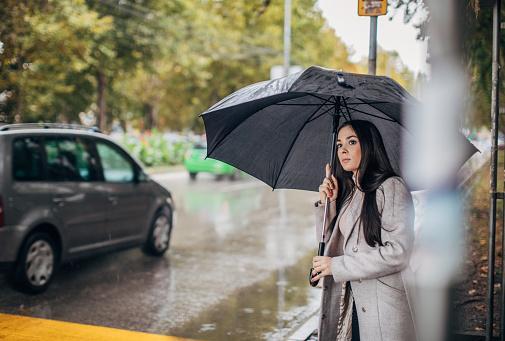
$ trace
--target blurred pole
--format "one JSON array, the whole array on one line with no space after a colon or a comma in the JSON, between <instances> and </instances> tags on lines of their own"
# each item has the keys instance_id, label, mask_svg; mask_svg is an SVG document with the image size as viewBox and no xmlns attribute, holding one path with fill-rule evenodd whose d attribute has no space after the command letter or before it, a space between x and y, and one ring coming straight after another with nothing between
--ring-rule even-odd
<instances>
[{"instance_id":1,"label":"blurred pole","mask_svg":"<svg viewBox=\"0 0 505 341\"><path fill-rule=\"evenodd\" d=\"M414 302L416 327L419 341L442 341L450 338L452 321L450 299L451 288L459 277L463 262L465 249L462 207L457 186L456 176L463 151L458 149L460 145L459 122L466 111L467 79L461 61L461 42L462 26L459 20L462 16L463 2L456 0L431 0L427 2L431 18L428 29L430 48L431 77L424 88L422 106L412 107L407 123L414 139L404 156L406 176L421 187L427 189L425 207L422 213L423 217L416 232L416 242L412 261L416 263L415 269L409 268L412 272L409 283L411 287L409 291L415 293Z\"/></svg>"},{"instance_id":2,"label":"blurred pole","mask_svg":"<svg viewBox=\"0 0 505 341\"><path fill-rule=\"evenodd\" d=\"M368 74L372 75L376 75L376 70L377 48L377 16L370 16L370 26L369 49L368 73Z\"/></svg>"},{"instance_id":3,"label":"blurred pole","mask_svg":"<svg viewBox=\"0 0 505 341\"><path fill-rule=\"evenodd\" d=\"M287 76L289 73L290 63L291 41L291 0L285 0L284 3L284 60L284 76Z\"/></svg>"},{"instance_id":4,"label":"blurred pole","mask_svg":"<svg viewBox=\"0 0 505 341\"><path fill-rule=\"evenodd\" d=\"M500 30L500 14L501 0L495 0L493 10L493 40L492 63L492 83L491 110L492 136L491 159L490 190L490 209L489 222L488 255L488 282L487 303L486 340L489 341L493 338L494 302L494 286L495 280L494 276L495 268L495 257L497 198L498 200L497 185L498 151L497 147L499 123L499 52ZM500 339L504 340L503 334L504 320L504 313L503 309L504 305L503 290L504 277L502 272L501 323L501 335ZM505 235L502 240L505 242ZM503 267L505 270L505 263Z\"/></svg>"},{"instance_id":5,"label":"blurred pole","mask_svg":"<svg viewBox=\"0 0 505 341\"><path fill-rule=\"evenodd\" d=\"M286 288L287 284L285 264L284 262L285 258L288 253L285 245L286 241L285 234L288 228L287 219L287 212L286 195L285 190L278 190L277 194L279 205L279 225L276 230L276 237L277 255L278 269L276 286L277 284L277 329L280 331L283 327L285 322L283 318L283 314L286 309Z\"/></svg>"}]
</instances>

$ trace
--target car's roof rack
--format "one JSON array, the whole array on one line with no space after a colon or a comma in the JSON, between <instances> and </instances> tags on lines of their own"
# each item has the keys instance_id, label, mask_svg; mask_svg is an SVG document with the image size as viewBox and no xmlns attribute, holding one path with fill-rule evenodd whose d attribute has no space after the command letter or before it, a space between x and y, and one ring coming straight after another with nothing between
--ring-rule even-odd
<instances>
[{"instance_id":1,"label":"car's roof rack","mask_svg":"<svg viewBox=\"0 0 505 341\"><path fill-rule=\"evenodd\" d=\"M0 131L4 131L20 129L66 129L83 130L95 132L102 132L96 127L89 127L82 125L77 124L55 123L18 123L16 124L8 124L0 126Z\"/></svg>"}]
</instances>

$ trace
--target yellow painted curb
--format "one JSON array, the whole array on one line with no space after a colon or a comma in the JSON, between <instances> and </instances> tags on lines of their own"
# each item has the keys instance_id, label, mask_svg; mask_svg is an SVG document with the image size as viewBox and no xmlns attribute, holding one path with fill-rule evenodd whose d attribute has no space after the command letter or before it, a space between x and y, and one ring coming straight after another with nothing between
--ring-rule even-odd
<instances>
[{"instance_id":1,"label":"yellow painted curb","mask_svg":"<svg viewBox=\"0 0 505 341\"><path fill-rule=\"evenodd\" d=\"M190 339L131 331L112 328L74 323L37 318L6 314L0 314L0 340L33 341L92 341L127 341L131 340L140 341L181 341Z\"/></svg>"}]
</instances>

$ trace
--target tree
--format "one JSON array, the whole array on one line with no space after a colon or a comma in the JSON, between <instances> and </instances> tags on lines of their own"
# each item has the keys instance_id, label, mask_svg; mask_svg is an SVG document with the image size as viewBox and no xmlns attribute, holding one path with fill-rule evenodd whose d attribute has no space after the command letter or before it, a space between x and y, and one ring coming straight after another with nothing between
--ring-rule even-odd
<instances>
[{"instance_id":1,"label":"tree","mask_svg":"<svg viewBox=\"0 0 505 341\"><path fill-rule=\"evenodd\" d=\"M113 120L118 120L124 128L130 125L143 129L161 128L202 130L202 120L196 115L235 90L248 84L269 78L271 67L283 63L283 30L284 6L281 0L250 0L222 1L200 0L187 1L179 0L76 0L68 1L44 0L35 2L6 0L4 10L0 10L0 38L4 44L0 48L0 111L11 120L26 121L40 120L76 121L80 112L96 112L101 128L106 131ZM349 49L327 25L316 5L316 0L293 0L292 27L292 63L304 67L315 64L352 72L358 72L362 66L349 62ZM394 75L407 80L408 75L395 71Z\"/></svg>"},{"instance_id":2,"label":"tree","mask_svg":"<svg viewBox=\"0 0 505 341\"><path fill-rule=\"evenodd\" d=\"M110 29L110 18L98 18L97 12L89 11L84 1L63 2L55 1L43 1L39 2L7 0L4 11L0 11L0 35L2 43L2 53L0 53L0 72L1 76L0 91L3 95L0 100L0 111L4 121L72 119L76 117L77 113L87 107L90 99L89 82L84 71L90 60L92 52L90 41L102 35Z\"/></svg>"},{"instance_id":3,"label":"tree","mask_svg":"<svg viewBox=\"0 0 505 341\"><path fill-rule=\"evenodd\" d=\"M164 42L166 27L170 27L172 16L180 12L181 1L148 0L139 5L127 0L119 2L111 0L87 0L88 7L98 13L102 17L112 17L112 29L94 41L93 59L88 72L96 77L97 96L96 97L100 129L107 130L107 103L114 105L116 101L107 101L106 91L114 91L114 79L121 74L136 69L139 65L149 70L151 61L160 51L160 47Z\"/></svg>"},{"instance_id":4,"label":"tree","mask_svg":"<svg viewBox=\"0 0 505 341\"><path fill-rule=\"evenodd\" d=\"M154 61L155 68L148 72L143 69L138 70L131 82L122 82L118 84L130 84L121 87L121 93L138 96L143 103L140 108L156 113L156 122L160 125L180 129L187 127L202 130L202 124L197 115L211 105L235 90L248 84L269 78L270 69L273 65L282 64L283 32L283 1L254 1L238 0L229 3L210 1L188 4L179 14L187 26L179 28L180 35L168 40L168 44L176 45L177 49L165 48L158 59ZM293 4L292 34L293 46L292 63L304 66L317 64L356 72L356 66L348 61L350 53L347 48L327 25L321 14L315 7L315 0L296 0Z\"/></svg>"},{"instance_id":5,"label":"tree","mask_svg":"<svg viewBox=\"0 0 505 341\"><path fill-rule=\"evenodd\" d=\"M477 127L490 125L489 115L491 102L491 72L492 50L492 9L488 7L483 7L480 0L466 0L466 9L461 26L465 28L462 50L463 50L463 65L466 65L471 82L473 110L473 114L469 119L470 125ZM420 11L429 10L429 7L421 0L390 0L390 4L395 8L403 12L405 22L411 21L414 15ZM423 22L417 25L419 32L418 39L425 39L427 34L426 27L429 22L429 14ZM505 58L505 50L502 48L500 52L500 64L504 66ZM503 98L504 90L503 81L500 85L500 97ZM500 46L505 46L505 35L501 34L501 39ZM502 7L502 18L505 13L505 9Z\"/></svg>"}]
</instances>

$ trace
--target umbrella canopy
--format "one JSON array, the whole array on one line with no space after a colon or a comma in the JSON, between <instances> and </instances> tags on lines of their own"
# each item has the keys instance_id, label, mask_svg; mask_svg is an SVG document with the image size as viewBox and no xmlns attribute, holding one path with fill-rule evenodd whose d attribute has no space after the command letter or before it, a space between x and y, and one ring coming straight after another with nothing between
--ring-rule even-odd
<instances>
[{"instance_id":1,"label":"umbrella canopy","mask_svg":"<svg viewBox=\"0 0 505 341\"><path fill-rule=\"evenodd\" d=\"M256 83L236 91L213 106L201 115L204 121L207 139L207 156L230 164L261 180L273 188L286 188L316 191L324 175L324 166L329 160L335 147L332 138L335 126L349 120L366 120L372 122L380 131L392 166L398 174L402 175L400 164L402 147L407 147L412 138L404 127L406 120L405 105L418 103L400 85L388 77L346 73L312 66L302 72L278 79ZM461 147L465 149L465 161L476 151L475 147L461 135Z\"/></svg>"}]
</instances>

